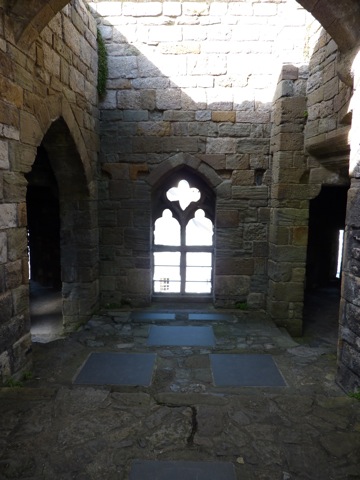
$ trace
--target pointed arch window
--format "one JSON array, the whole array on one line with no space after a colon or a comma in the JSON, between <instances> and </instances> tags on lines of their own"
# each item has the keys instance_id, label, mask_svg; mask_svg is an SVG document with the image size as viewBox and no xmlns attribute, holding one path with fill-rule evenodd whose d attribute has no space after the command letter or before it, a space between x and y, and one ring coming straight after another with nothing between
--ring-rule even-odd
<instances>
[{"instance_id":1,"label":"pointed arch window","mask_svg":"<svg viewBox=\"0 0 360 480\"><path fill-rule=\"evenodd\" d=\"M214 195L205 183L193 176L178 174L163 185L156 193L153 208L153 291L154 295L169 294L192 295L197 294L207 295L212 293L213 263L214 233Z\"/></svg>"}]
</instances>

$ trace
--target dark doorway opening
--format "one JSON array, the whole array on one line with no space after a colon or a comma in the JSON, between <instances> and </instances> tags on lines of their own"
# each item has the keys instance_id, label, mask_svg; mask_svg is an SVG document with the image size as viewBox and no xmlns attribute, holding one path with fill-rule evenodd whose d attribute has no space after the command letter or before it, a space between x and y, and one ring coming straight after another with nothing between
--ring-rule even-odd
<instances>
[{"instance_id":1,"label":"dark doorway opening","mask_svg":"<svg viewBox=\"0 0 360 480\"><path fill-rule=\"evenodd\" d=\"M44 148L40 145L31 171L27 176L28 183L26 199L27 203L29 265L31 334L34 341L46 341L61 334L62 328L62 311L60 249L60 214L58 188L56 179Z\"/></svg>"},{"instance_id":2,"label":"dark doorway opening","mask_svg":"<svg viewBox=\"0 0 360 480\"><path fill-rule=\"evenodd\" d=\"M348 186L323 186L319 195L314 199L310 201L309 214L309 227L306 274L306 285L304 303L304 335L311 332L317 338L327 339L332 342L337 339L341 278L342 248L342 237L345 227L347 196Z\"/></svg>"}]
</instances>

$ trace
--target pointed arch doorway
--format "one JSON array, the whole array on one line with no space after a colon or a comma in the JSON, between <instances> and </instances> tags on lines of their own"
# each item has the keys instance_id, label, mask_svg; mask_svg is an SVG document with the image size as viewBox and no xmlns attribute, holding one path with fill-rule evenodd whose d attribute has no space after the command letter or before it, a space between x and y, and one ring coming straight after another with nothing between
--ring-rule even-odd
<instances>
[{"instance_id":1,"label":"pointed arch doorway","mask_svg":"<svg viewBox=\"0 0 360 480\"><path fill-rule=\"evenodd\" d=\"M40 293L58 293L56 303L56 317L60 315L61 333L72 331L89 318L98 304L98 246L97 207L91 192L91 186L76 143L64 118L60 117L51 124L38 148L36 157L30 171L24 174L28 182L27 189L28 233L31 277L39 287L36 292L38 301ZM50 313L47 309L47 317L54 318L55 310ZM44 335L50 329L46 325Z\"/></svg>"},{"instance_id":2,"label":"pointed arch doorway","mask_svg":"<svg viewBox=\"0 0 360 480\"><path fill-rule=\"evenodd\" d=\"M27 210L27 226L29 265L29 281L31 330L32 341L39 342L46 342L57 338L62 335L62 312L60 234L60 213L58 184L45 149L41 144L37 150L36 158L31 171L26 175L28 182L26 198Z\"/></svg>"},{"instance_id":3,"label":"pointed arch doorway","mask_svg":"<svg viewBox=\"0 0 360 480\"><path fill-rule=\"evenodd\" d=\"M214 257L215 196L211 188L197 175L189 169L183 168L173 173L157 187L153 194L152 211L152 292L154 300L178 299L183 298L190 300L211 300L213 295Z\"/></svg>"}]
</instances>

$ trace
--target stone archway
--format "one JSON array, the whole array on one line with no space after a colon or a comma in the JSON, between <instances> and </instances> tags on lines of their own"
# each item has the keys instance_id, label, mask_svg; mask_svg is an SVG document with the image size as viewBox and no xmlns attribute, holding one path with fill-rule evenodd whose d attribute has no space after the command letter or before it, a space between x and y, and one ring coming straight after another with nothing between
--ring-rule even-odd
<instances>
[{"instance_id":1,"label":"stone archway","mask_svg":"<svg viewBox=\"0 0 360 480\"><path fill-rule=\"evenodd\" d=\"M40 144L46 153L58 187L58 194L60 217L60 249L63 304L63 324L65 330L72 330L79 323L89 318L97 303L97 230L95 221L96 217L96 204L91 200L88 182L78 150L66 122L61 117L50 126Z\"/></svg>"}]
</instances>

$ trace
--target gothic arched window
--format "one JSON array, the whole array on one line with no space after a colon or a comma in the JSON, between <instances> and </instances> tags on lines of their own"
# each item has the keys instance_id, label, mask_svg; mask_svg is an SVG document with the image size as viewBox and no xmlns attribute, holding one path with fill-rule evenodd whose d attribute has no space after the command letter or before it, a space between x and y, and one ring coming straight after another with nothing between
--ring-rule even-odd
<instances>
[{"instance_id":1,"label":"gothic arched window","mask_svg":"<svg viewBox=\"0 0 360 480\"><path fill-rule=\"evenodd\" d=\"M158 189L154 197L153 208L153 294L198 294L207 295L212 293L214 228L214 195L210 188L200 179L186 172L176 174Z\"/></svg>"}]
</instances>

